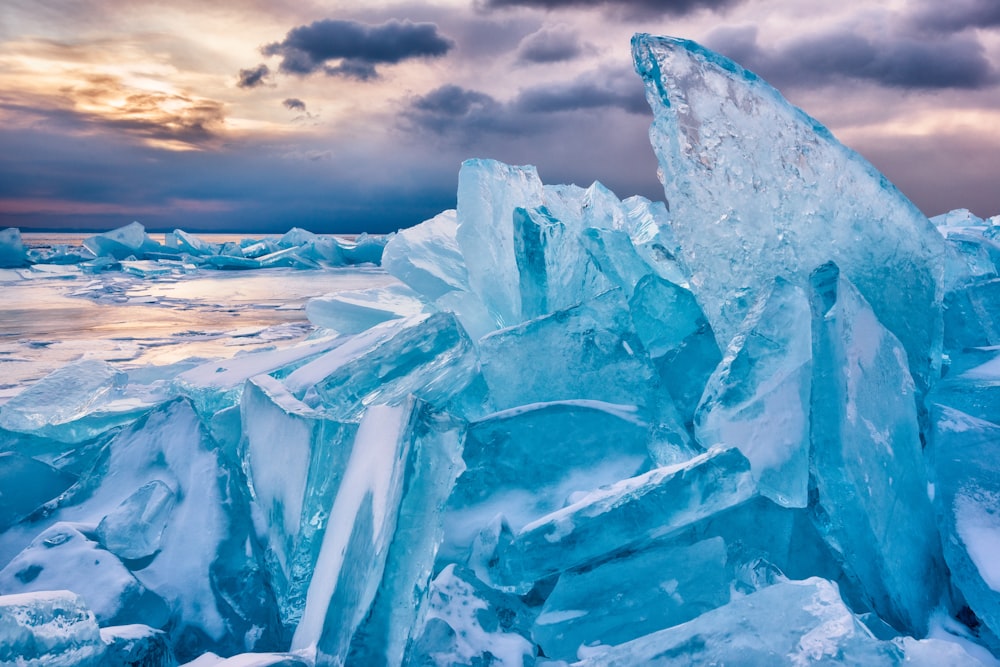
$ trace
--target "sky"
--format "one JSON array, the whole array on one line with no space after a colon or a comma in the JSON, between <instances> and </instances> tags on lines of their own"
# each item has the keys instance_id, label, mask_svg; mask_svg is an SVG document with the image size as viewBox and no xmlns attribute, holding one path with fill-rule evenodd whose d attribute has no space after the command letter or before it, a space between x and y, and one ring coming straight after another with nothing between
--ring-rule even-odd
<instances>
[{"instance_id":1,"label":"sky","mask_svg":"<svg viewBox=\"0 0 1000 667\"><path fill-rule=\"evenodd\" d=\"M544 183L604 183L619 195L664 198L648 136L651 114L631 62L629 40L638 31L697 40L755 71L881 170L930 217L962 206L983 217L1000 214L1000 0L573 0L439 0L365 3L312 0L4 0L0 5L0 226L34 230L101 230L138 220L151 230L278 232L297 226L317 232L387 232L412 225L454 206L460 162L474 156L537 166Z\"/></svg>"}]
</instances>

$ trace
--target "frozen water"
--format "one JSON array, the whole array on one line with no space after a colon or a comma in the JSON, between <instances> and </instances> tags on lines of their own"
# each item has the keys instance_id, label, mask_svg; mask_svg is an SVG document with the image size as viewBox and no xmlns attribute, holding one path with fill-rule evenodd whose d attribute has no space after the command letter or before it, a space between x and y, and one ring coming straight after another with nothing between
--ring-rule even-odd
<instances>
[{"instance_id":1,"label":"frozen water","mask_svg":"<svg viewBox=\"0 0 1000 667\"><path fill-rule=\"evenodd\" d=\"M388 285L372 289L337 293L310 299L306 305L306 312L309 319L314 325L347 334L357 334L379 323L392 319L417 315L426 311L426 306L417 293L403 285Z\"/></svg>"},{"instance_id":2,"label":"frozen water","mask_svg":"<svg viewBox=\"0 0 1000 667\"><path fill-rule=\"evenodd\" d=\"M811 447L810 468L818 497L813 518L832 548L843 556L846 568L860 581L869 602L887 622L901 630L925 633L929 610L936 604L946 576L932 510L928 499L914 387L900 342L879 323L865 299L832 263L817 269L812 276L813 346L813 373L810 412Z\"/></svg>"},{"instance_id":3,"label":"frozen water","mask_svg":"<svg viewBox=\"0 0 1000 667\"><path fill-rule=\"evenodd\" d=\"M897 665L906 664L973 665L979 662L954 644L932 640L922 643L886 642L875 639L844 604L835 585L822 579L779 583L707 613L692 621L607 649L594 649L595 656L577 663L582 667L623 667L641 664L653 666L707 664L775 665L795 666L820 664Z\"/></svg>"},{"instance_id":4,"label":"frozen water","mask_svg":"<svg viewBox=\"0 0 1000 667\"><path fill-rule=\"evenodd\" d=\"M163 532L166 528L176 501L176 497L172 489L165 483L157 479L141 487L101 520L96 529L97 538L105 548L123 560L138 560L152 557L160 550Z\"/></svg>"},{"instance_id":5,"label":"frozen water","mask_svg":"<svg viewBox=\"0 0 1000 667\"><path fill-rule=\"evenodd\" d=\"M801 283L816 266L834 260L870 303L879 320L902 341L915 377L923 388L933 381L940 365L944 241L925 216L864 159L838 142L822 125L785 101L775 89L737 64L688 40L637 34L632 41L636 69L643 78L655 118L650 133L670 209L672 230L679 241L682 258L691 272L692 285L722 347L735 335L748 310L776 275Z\"/></svg>"},{"instance_id":6,"label":"frozen water","mask_svg":"<svg viewBox=\"0 0 1000 667\"><path fill-rule=\"evenodd\" d=\"M176 667L177 663L172 651L167 634L160 630L139 624L116 626L101 628L100 635L107 647L103 660L104 667Z\"/></svg>"},{"instance_id":7,"label":"frozen water","mask_svg":"<svg viewBox=\"0 0 1000 667\"><path fill-rule=\"evenodd\" d=\"M803 290L778 277L770 290L762 294L731 342L724 358L709 380L696 416L695 435L704 447L725 444L737 446L748 459L761 494L786 507L806 507L808 498L809 436L812 361L811 315L808 300Z\"/></svg>"},{"instance_id":8,"label":"frozen water","mask_svg":"<svg viewBox=\"0 0 1000 667\"><path fill-rule=\"evenodd\" d=\"M58 590L33 593L0 596L0 660L3 664L30 667L97 667L104 664L105 647L94 615L79 596L69 591Z\"/></svg>"},{"instance_id":9,"label":"frozen water","mask_svg":"<svg viewBox=\"0 0 1000 667\"><path fill-rule=\"evenodd\" d=\"M16 268L26 266L28 262L27 250L23 243L19 229L15 228L7 228L0 231L0 268Z\"/></svg>"}]
</instances>

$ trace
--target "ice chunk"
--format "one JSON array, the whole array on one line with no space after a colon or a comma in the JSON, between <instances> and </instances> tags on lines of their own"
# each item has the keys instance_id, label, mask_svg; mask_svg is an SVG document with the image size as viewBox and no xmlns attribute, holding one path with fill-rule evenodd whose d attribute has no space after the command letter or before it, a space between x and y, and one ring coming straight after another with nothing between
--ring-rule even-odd
<instances>
[{"instance_id":1,"label":"ice chunk","mask_svg":"<svg viewBox=\"0 0 1000 667\"><path fill-rule=\"evenodd\" d=\"M928 657L934 649L946 660L938 664L955 666L976 664L975 660L953 644L928 640L920 646L905 642L885 642L875 639L844 604L835 585L819 577L806 580L783 582L743 597L681 625L650 634L619 646L593 649L595 655L576 664L580 667L621 667L639 665L655 666L705 664L774 665L796 666L814 664L900 665L915 663L910 657Z\"/></svg>"},{"instance_id":2,"label":"ice chunk","mask_svg":"<svg viewBox=\"0 0 1000 667\"><path fill-rule=\"evenodd\" d=\"M98 667L104 665L103 659L106 649L94 616L80 596L69 591L58 590L14 595L0 596L0 664L30 667Z\"/></svg>"},{"instance_id":3,"label":"ice chunk","mask_svg":"<svg viewBox=\"0 0 1000 667\"><path fill-rule=\"evenodd\" d=\"M533 166L513 167L491 160L467 160L462 165L459 175L457 202L457 242L465 259L472 291L477 294L494 317L497 328L509 326L523 321L517 263L515 257L513 214L516 207L530 208L542 205L542 185Z\"/></svg>"},{"instance_id":4,"label":"ice chunk","mask_svg":"<svg viewBox=\"0 0 1000 667\"><path fill-rule=\"evenodd\" d=\"M838 142L822 125L785 101L775 89L737 64L688 40L637 34L632 43L636 69L643 78L655 119L650 132L671 214L671 228L680 243L683 260L691 272L692 288L702 305L721 346L726 345L761 292L779 275L801 284L815 267L833 259L872 305L878 319L901 340L917 383L925 389L936 376L940 365L941 313L944 241L924 215L864 159Z\"/></svg>"},{"instance_id":5,"label":"ice chunk","mask_svg":"<svg viewBox=\"0 0 1000 667\"><path fill-rule=\"evenodd\" d=\"M19 228L7 228L0 231L0 268L17 268L29 265L27 250L23 243Z\"/></svg>"},{"instance_id":6,"label":"ice chunk","mask_svg":"<svg viewBox=\"0 0 1000 667\"><path fill-rule=\"evenodd\" d=\"M961 591L969 606L994 634L1000 634L1000 561L996 558L1000 550L1000 454L997 450L1000 426L971 416L949 407L937 405L933 409L934 427L928 459L932 469L933 501L938 513L945 559L951 572L953 584Z\"/></svg>"},{"instance_id":7,"label":"ice chunk","mask_svg":"<svg viewBox=\"0 0 1000 667\"><path fill-rule=\"evenodd\" d=\"M280 382L267 375L260 375L247 382L241 403L242 420L245 436L243 462L255 500L263 516L264 524L257 530L268 538L268 567L278 600L282 622L291 629L300 619L305 604L306 594L327 525L327 521L357 429L357 424L345 424L327 419L292 396Z\"/></svg>"},{"instance_id":8,"label":"ice chunk","mask_svg":"<svg viewBox=\"0 0 1000 667\"><path fill-rule=\"evenodd\" d=\"M398 403L411 394L436 405L443 405L466 387L478 371L472 343L451 313L436 313L429 316L420 316L391 321L375 327L295 371L287 379L288 388L301 399L310 387L316 391L316 407L320 404L328 417L346 421L356 420L368 405L379 403Z\"/></svg>"},{"instance_id":9,"label":"ice chunk","mask_svg":"<svg viewBox=\"0 0 1000 667\"><path fill-rule=\"evenodd\" d=\"M176 667L177 663L165 632L145 625L133 624L134 625L114 626L101 628L100 635L107 647L103 663L104 667Z\"/></svg>"},{"instance_id":10,"label":"ice chunk","mask_svg":"<svg viewBox=\"0 0 1000 667\"><path fill-rule=\"evenodd\" d=\"M749 460L761 494L786 507L806 507L808 498L809 430L812 361L811 310L804 291L779 277L769 292L763 293L727 349L725 358L710 378L695 419L695 436L703 446L708 447L722 443L737 446Z\"/></svg>"},{"instance_id":11,"label":"ice chunk","mask_svg":"<svg viewBox=\"0 0 1000 667\"><path fill-rule=\"evenodd\" d=\"M580 305L489 334L478 341L482 370L496 408L505 409L527 404L579 398L647 407L650 401L649 394L654 385L655 373L636 333L620 291L614 289Z\"/></svg>"},{"instance_id":12,"label":"ice chunk","mask_svg":"<svg viewBox=\"0 0 1000 667\"><path fill-rule=\"evenodd\" d=\"M129 380L127 374L100 360L88 359L64 366L29 387L0 407L0 427L10 430L54 439L67 443L77 443L88 440L113 427L132 421L150 407L138 401L116 401Z\"/></svg>"},{"instance_id":13,"label":"ice chunk","mask_svg":"<svg viewBox=\"0 0 1000 667\"><path fill-rule=\"evenodd\" d=\"M220 361L207 362L178 374L174 381L179 392L189 398L206 421L219 411L238 405L245 381L256 375L275 372L285 367L294 366L337 347L345 341L340 337L329 335L315 338L293 346L272 350L263 350Z\"/></svg>"},{"instance_id":14,"label":"ice chunk","mask_svg":"<svg viewBox=\"0 0 1000 667\"><path fill-rule=\"evenodd\" d=\"M614 285L620 288L627 298L631 298L637 283L651 272L651 267L639 256L627 232L619 230L588 228L581 234L580 239L591 260L606 278Z\"/></svg>"},{"instance_id":15,"label":"ice chunk","mask_svg":"<svg viewBox=\"0 0 1000 667\"><path fill-rule=\"evenodd\" d=\"M602 557L618 553L671 533L722 510L737 505L751 497L754 491L748 463L738 449L711 450L683 464L655 469L647 473L592 492L573 504L526 525L508 541L501 541L498 547L498 566L492 574L496 583L513 587L522 592L529 590L534 582L555 573L584 565Z\"/></svg>"},{"instance_id":16,"label":"ice chunk","mask_svg":"<svg viewBox=\"0 0 1000 667\"><path fill-rule=\"evenodd\" d=\"M457 228L456 210L445 211L430 219L411 228L400 230L386 244L382 258L382 266L389 273L425 297L433 300L453 290L467 290L469 281L464 258L456 240Z\"/></svg>"},{"instance_id":17,"label":"ice chunk","mask_svg":"<svg viewBox=\"0 0 1000 667\"><path fill-rule=\"evenodd\" d=\"M722 357L712 331L701 309L690 291L655 274L649 274L639 281L629 302L629 309L638 335L658 370L662 386L673 400L684 424L689 425L709 377Z\"/></svg>"},{"instance_id":18,"label":"ice chunk","mask_svg":"<svg viewBox=\"0 0 1000 667\"><path fill-rule=\"evenodd\" d=\"M167 236L167 245L175 247L182 252L195 256L205 256L218 254L222 248L217 244L207 242L196 236L180 229L175 229L172 234Z\"/></svg>"},{"instance_id":19,"label":"ice chunk","mask_svg":"<svg viewBox=\"0 0 1000 667\"><path fill-rule=\"evenodd\" d=\"M526 405L496 413L471 423L466 437L463 456L466 466L449 500L449 541L453 546L468 546L477 532L495 515L502 512L515 528L560 508L574 492L587 491L639 473L650 466L646 447L650 427L636 407L581 400Z\"/></svg>"},{"instance_id":20,"label":"ice chunk","mask_svg":"<svg viewBox=\"0 0 1000 667\"><path fill-rule=\"evenodd\" d=\"M1000 345L1000 278L989 280L979 280L950 292L945 296L944 335L945 349L952 354L962 351L966 348Z\"/></svg>"},{"instance_id":21,"label":"ice chunk","mask_svg":"<svg viewBox=\"0 0 1000 667\"><path fill-rule=\"evenodd\" d=\"M871 606L892 626L915 633L925 633L928 614L937 603L945 575L940 546L928 497L913 383L907 367L905 350L894 336L882 326L867 302L833 263L818 268L812 276L813 346L813 370L811 406L811 471L818 498L813 506L815 522L830 545L845 560L845 569L859 581Z\"/></svg>"},{"instance_id":22,"label":"ice chunk","mask_svg":"<svg viewBox=\"0 0 1000 667\"><path fill-rule=\"evenodd\" d=\"M30 514L46 502L58 496L77 480L76 476L60 470L45 463L13 451L0 453L0 531L2 531Z\"/></svg>"},{"instance_id":23,"label":"ice chunk","mask_svg":"<svg viewBox=\"0 0 1000 667\"><path fill-rule=\"evenodd\" d=\"M384 248L391 236L375 234L370 234L363 232L351 240L338 240L343 257L346 264L354 265L368 263L378 265L380 264Z\"/></svg>"},{"instance_id":24,"label":"ice chunk","mask_svg":"<svg viewBox=\"0 0 1000 667\"><path fill-rule=\"evenodd\" d=\"M404 285L391 285L355 291L343 291L310 299L306 305L306 314L312 324L346 334L355 334L364 331L381 322L420 314L426 312L426 306L417 293Z\"/></svg>"},{"instance_id":25,"label":"ice chunk","mask_svg":"<svg viewBox=\"0 0 1000 667\"><path fill-rule=\"evenodd\" d=\"M371 406L361 423L335 499L329 511L328 523L338 529L325 532L313 576L308 588L305 609L292 641L292 650L315 654L318 664L342 664L348 654L351 639L369 612L384 571L390 542L396 526L403 483L412 445L411 421L414 405L412 400L397 406Z\"/></svg>"},{"instance_id":26,"label":"ice chunk","mask_svg":"<svg viewBox=\"0 0 1000 667\"><path fill-rule=\"evenodd\" d=\"M205 264L216 269L233 270L248 270L261 268L260 260L225 254L207 256L204 258Z\"/></svg>"},{"instance_id":27,"label":"ice chunk","mask_svg":"<svg viewBox=\"0 0 1000 667\"><path fill-rule=\"evenodd\" d=\"M163 251L163 246L149 238L143 226L137 222L133 222L125 226L86 238L82 242L85 247L99 257L106 256L121 260L131 257L141 260L146 252Z\"/></svg>"},{"instance_id":28,"label":"ice chunk","mask_svg":"<svg viewBox=\"0 0 1000 667\"><path fill-rule=\"evenodd\" d=\"M97 528L96 534L102 545L123 560L136 560L151 557L160 551L162 536L175 504L176 498L172 489L160 480L154 480L139 488L113 511L103 518Z\"/></svg>"},{"instance_id":29,"label":"ice chunk","mask_svg":"<svg viewBox=\"0 0 1000 667\"><path fill-rule=\"evenodd\" d=\"M476 578L473 572L449 563L432 582L425 613L425 620L418 631L418 637L408 654L407 665L443 664L450 665L495 665L499 667L519 667L534 664L535 648L529 640L532 614L520 600L490 588Z\"/></svg>"},{"instance_id":30,"label":"ice chunk","mask_svg":"<svg viewBox=\"0 0 1000 667\"><path fill-rule=\"evenodd\" d=\"M571 307L595 297L612 286L585 252L578 235L572 227L557 219L544 206L533 208L516 207L513 212L515 262L518 274L515 279L520 289L521 318L526 320Z\"/></svg>"},{"instance_id":31,"label":"ice chunk","mask_svg":"<svg viewBox=\"0 0 1000 667\"><path fill-rule=\"evenodd\" d=\"M418 624L418 614L427 593L443 531L441 513L455 479L463 468L461 453L465 425L443 414L433 412L427 404L419 404L413 428L413 440L396 527L388 554L384 573L370 613L353 637L347 663L364 667L368 665L401 665L406 647L415 639L414 630Z\"/></svg>"},{"instance_id":32,"label":"ice chunk","mask_svg":"<svg viewBox=\"0 0 1000 667\"><path fill-rule=\"evenodd\" d=\"M563 573L535 621L531 636L547 657L575 661L580 647L596 644L616 645L661 629L677 625L730 602L730 581L726 568L726 545L720 537L714 537L689 546L670 548L651 549L603 564L591 570Z\"/></svg>"},{"instance_id":33,"label":"ice chunk","mask_svg":"<svg viewBox=\"0 0 1000 667\"><path fill-rule=\"evenodd\" d=\"M161 598L144 587L115 556L84 536L78 529L67 523L57 523L40 534L27 548L12 559L0 572L0 594L5 595L56 590L71 590L83 597L101 625L114 625L130 623L142 623L153 626L164 626L168 618L167 607Z\"/></svg>"}]
</instances>

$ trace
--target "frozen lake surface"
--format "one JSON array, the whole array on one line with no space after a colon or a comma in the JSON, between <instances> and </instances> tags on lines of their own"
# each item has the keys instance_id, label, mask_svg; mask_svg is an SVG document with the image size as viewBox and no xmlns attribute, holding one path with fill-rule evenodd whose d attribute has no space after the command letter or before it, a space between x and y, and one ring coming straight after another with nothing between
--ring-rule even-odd
<instances>
[{"instance_id":1,"label":"frozen lake surface","mask_svg":"<svg viewBox=\"0 0 1000 667\"><path fill-rule=\"evenodd\" d=\"M202 270L142 278L119 271L89 275L76 266L38 265L22 269L0 269L0 404L32 382L76 359L91 358L112 362L126 370L147 364L164 365L192 358L223 358L273 345L279 341L289 343L306 338L314 329L303 312L306 299L324 294L397 282L378 267L366 266L310 270L278 268L241 272Z\"/></svg>"}]
</instances>

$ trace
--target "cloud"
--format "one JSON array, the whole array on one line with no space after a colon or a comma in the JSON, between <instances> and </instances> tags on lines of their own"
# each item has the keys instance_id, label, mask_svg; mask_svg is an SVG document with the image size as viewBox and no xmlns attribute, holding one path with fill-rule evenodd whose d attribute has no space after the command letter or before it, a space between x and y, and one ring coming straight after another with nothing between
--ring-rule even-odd
<instances>
[{"instance_id":1,"label":"cloud","mask_svg":"<svg viewBox=\"0 0 1000 667\"><path fill-rule=\"evenodd\" d=\"M284 107L290 110L295 111L306 112L306 107L305 103L301 100L297 98L286 98L282 103Z\"/></svg>"},{"instance_id":2,"label":"cloud","mask_svg":"<svg viewBox=\"0 0 1000 667\"><path fill-rule=\"evenodd\" d=\"M259 64L258 66L246 69L241 69L238 76L237 86L241 88L254 88L264 84L266 79L270 74L270 68L265 64Z\"/></svg>"},{"instance_id":3,"label":"cloud","mask_svg":"<svg viewBox=\"0 0 1000 667\"><path fill-rule=\"evenodd\" d=\"M932 32L956 32L971 28L985 28L1000 27L1000 4L995 0L949 0L945 2L938 0L924 0L918 7L913 16L913 23L919 28Z\"/></svg>"},{"instance_id":4,"label":"cloud","mask_svg":"<svg viewBox=\"0 0 1000 667\"><path fill-rule=\"evenodd\" d=\"M527 63L551 63L572 60L583 54L584 48L578 33L567 26L561 24L556 26L545 27L524 37L518 46L517 57L519 61Z\"/></svg>"},{"instance_id":5,"label":"cloud","mask_svg":"<svg viewBox=\"0 0 1000 667\"><path fill-rule=\"evenodd\" d=\"M416 23L409 21L389 20L379 25L371 25L355 21L326 19L292 29L281 42L272 43L262 48L264 55L281 56L280 71L304 76L321 70L330 76L342 76L363 80L376 78L376 65L398 63L404 60L423 57L439 57L445 55L455 44L439 33L436 23Z\"/></svg>"},{"instance_id":6,"label":"cloud","mask_svg":"<svg viewBox=\"0 0 1000 667\"><path fill-rule=\"evenodd\" d=\"M578 8L599 8L617 14L630 17L655 16L681 16L705 9L717 11L739 3L744 0L482 0L482 6L486 9L499 9L513 7L528 7L547 10Z\"/></svg>"},{"instance_id":7,"label":"cloud","mask_svg":"<svg viewBox=\"0 0 1000 667\"><path fill-rule=\"evenodd\" d=\"M997 73L987 57L982 45L975 37L959 35L941 35L930 38L898 33L884 33L877 37L870 37L848 27L837 28L823 33L804 35L793 41L768 49L757 43L755 27L716 29L705 41L708 46L725 54L779 87L817 87L845 80L867 81L881 86L905 89L975 89L993 85L998 79Z\"/></svg>"},{"instance_id":8,"label":"cloud","mask_svg":"<svg viewBox=\"0 0 1000 667\"><path fill-rule=\"evenodd\" d=\"M459 142L467 140L469 136L482 133L506 135L519 134L534 135L546 132L559 114L600 110L620 110L630 114L650 114L640 82L623 70L604 69L588 72L569 83L534 86L522 90L511 100L502 102L485 93L448 84L412 99L402 114L405 128L410 131L428 130L439 135L452 137Z\"/></svg>"}]
</instances>

